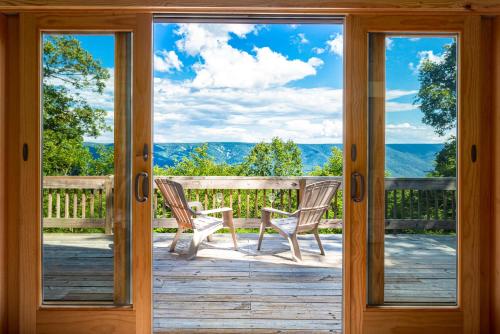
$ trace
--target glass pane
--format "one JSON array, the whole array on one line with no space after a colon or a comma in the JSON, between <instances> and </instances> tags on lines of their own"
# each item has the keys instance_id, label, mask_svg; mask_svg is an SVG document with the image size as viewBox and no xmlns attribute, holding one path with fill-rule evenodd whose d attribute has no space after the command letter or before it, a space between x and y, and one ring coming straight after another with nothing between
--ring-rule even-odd
<instances>
[{"instance_id":1,"label":"glass pane","mask_svg":"<svg viewBox=\"0 0 500 334\"><path fill-rule=\"evenodd\" d=\"M342 182L343 164L342 142L343 116L343 26L335 22L318 24L297 22L275 23L256 21L252 24L219 23L156 23L154 27L154 178L161 185L169 179L181 183L186 198L196 210L219 210L231 207L238 247L235 251L231 231L219 225L228 216L216 211L194 218L194 227L179 208L180 197L159 186L154 193L154 321L155 331L212 332L217 327L222 332L284 332L313 333L342 331L342 189L328 192L323 188L314 195L300 197L301 185L322 181ZM302 205L310 210L302 210L301 230L293 253L289 241L270 226L264 232L260 248L257 244L265 206L293 213ZM291 233L299 220L276 212L270 218ZM209 242L202 231L215 232Z\"/></svg>"},{"instance_id":2,"label":"glass pane","mask_svg":"<svg viewBox=\"0 0 500 334\"><path fill-rule=\"evenodd\" d=\"M129 286L127 280L129 271L130 209L130 103L130 34L96 35L56 34L43 34L42 123L43 132L42 159L43 186L42 197L42 230L43 302L91 302L125 304L129 302ZM115 77L121 79L115 83Z\"/></svg>"},{"instance_id":3,"label":"glass pane","mask_svg":"<svg viewBox=\"0 0 500 334\"><path fill-rule=\"evenodd\" d=\"M369 275L368 294L370 304L456 304L457 252L457 204L456 162L457 122L457 36L398 36L375 33L370 35L369 155Z\"/></svg>"}]
</instances>

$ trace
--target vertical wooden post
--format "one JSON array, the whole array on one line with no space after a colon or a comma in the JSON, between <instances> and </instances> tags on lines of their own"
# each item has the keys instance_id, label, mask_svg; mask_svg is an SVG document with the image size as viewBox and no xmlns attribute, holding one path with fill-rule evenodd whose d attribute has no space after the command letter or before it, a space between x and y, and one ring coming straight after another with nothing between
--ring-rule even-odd
<instances>
[{"instance_id":1,"label":"vertical wooden post","mask_svg":"<svg viewBox=\"0 0 500 334\"><path fill-rule=\"evenodd\" d=\"M114 302L118 305L123 305L128 303L128 252L129 216L128 192L129 186L126 181L131 173L128 163L129 131L129 126L131 91L130 63L131 57L131 42L129 33L115 33L115 99L114 142L115 156L114 161L115 167L114 184L113 209L110 214L114 216L113 228L114 240Z\"/></svg>"},{"instance_id":2,"label":"vertical wooden post","mask_svg":"<svg viewBox=\"0 0 500 334\"><path fill-rule=\"evenodd\" d=\"M105 181L104 187L105 191L106 207L105 228L105 234L109 234L108 235L112 234L113 218L114 213L113 204L113 181L111 177Z\"/></svg>"},{"instance_id":3,"label":"vertical wooden post","mask_svg":"<svg viewBox=\"0 0 500 334\"><path fill-rule=\"evenodd\" d=\"M368 258L368 303L374 305L384 304L384 253L385 219L385 106L385 33L371 33L369 39L369 97L368 102L369 134L369 169L370 173L368 177ZM397 211L396 191L394 191L394 215Z\"/></svg>"},{"instance_id":4,"label":"vertical wooden post","mask_svg":"<svg viewBox=\"0 0 500 334\"><path fill-rule=\"evenodd\" d=\"M297 207L301 207L300 206L302 202L302 197L303 197L306 185L306 181L305 179L301 179L300 178L299 183L298 200Z\"/></svg>"}]
</instances>

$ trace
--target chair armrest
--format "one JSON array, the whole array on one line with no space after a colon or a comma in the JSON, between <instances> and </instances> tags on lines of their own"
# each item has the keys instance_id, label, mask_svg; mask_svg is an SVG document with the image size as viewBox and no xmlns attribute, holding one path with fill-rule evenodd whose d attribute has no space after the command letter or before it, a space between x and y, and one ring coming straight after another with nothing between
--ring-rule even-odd
<instances>
[{"instance_id":1,"label":"chair armrest","mask_svg":"<svg viewBox=\"0 0 500 334\"><path fill-rule=\"evenodd\" d=\"M203 207L202 203L197 201L192 201L194 202L188 202L189 209L190 208L196 207L195 208L197 209L194 211L203 211L204 208Z\"/></svg>"},{"instance_id":2,"label":"chair armrest","mask_svg":"<svg viewBox=\"0 0 500 334\"><path fill-rule=\"evenodd\" d=\"M296 213L291 213L280 210L273 208L268 207L267 207L262 208L263 213L264 211L266 212L279 214L288 216L292 216Z\"/></svg>"},{"instance_id":3,"label":"chair armrest","mask_svg":"<svg viewBox=\"0 0 500 334\"><path fill-rule=\"evenodd\" d=\"M208 210L196 211L195 214L200 215L206 215L216 213L218 213L232 211L232 208L227 207L224 207L220 208L212 209Z\"/></svg>"}]
</instances>

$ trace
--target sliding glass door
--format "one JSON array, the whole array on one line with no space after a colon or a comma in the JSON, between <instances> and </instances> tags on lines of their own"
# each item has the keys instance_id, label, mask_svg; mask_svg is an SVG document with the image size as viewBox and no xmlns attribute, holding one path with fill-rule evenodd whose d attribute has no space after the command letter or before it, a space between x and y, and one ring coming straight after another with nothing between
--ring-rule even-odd
<instances>
[{"instance_id":1,"label":"sliding glass door","mask_svg":"<svg viewBox=\"0 0 500 334\"><path fill-rule=\"evenodd\" d=\"M347 52L347 141L351 148L346 167L351 175L350 191L351 199L345 208L350 218L346 241L349 254L346 269L350 285L346 293L351 299L346 325L351 332L389 332L398 327L428 332L461 331L468 332L478 316L478 295L470 285L478 281L478 189L474 183L478 181L478 127L479 89L473 84L479 77L479 68L474 68L479 56L478 20L474 18L412 18L385 16L381 17L352 17L347 22L346 42Z\"/></svg>"},{"instance_id":2,"label":"sliding glass door","mask_svg":"<svg viewBox=\"0 0 500 334\"><path fill-rule=\"evenodd\" d=\"M21 141L22 145L21 186L20 259L21 313L20 332L90 332L106 330L127 333L151 331L151 249L150 204L149 197L151 165L150 140L150 107L151 39L151 15L106 16L23 14L21 18Z\"/></svg>"}]
</instances>

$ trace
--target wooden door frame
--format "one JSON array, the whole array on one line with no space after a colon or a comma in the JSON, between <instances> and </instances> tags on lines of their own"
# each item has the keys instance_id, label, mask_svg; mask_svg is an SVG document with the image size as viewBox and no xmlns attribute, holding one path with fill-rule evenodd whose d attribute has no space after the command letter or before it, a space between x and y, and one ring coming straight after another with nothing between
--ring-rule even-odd
<instances>
[{"instance_id":1,"label":"wooden door frame","mask_svg":"<svg viewBox=\"0 0 500 334\"><path fill-rule=\"evenodd\" d=\"M395 330L431 333L440 333L448 331L469 333L480 332L480 290L481 286L480 265L480 221L483 216L480 211L481 171L489 164L486 151L481 146L484 134L480 131L485 115L478 112L482 108L481 75L481 16L429 16L365 15L349 15L346 21L345 53L346 57L345 85L346 121L345 127L347 152L353 143L357 145L358 157L356 161L346 158L345 173L349 176L354 170L368 176L368 32L391 33L456 33L458 37L458 93L458 176L457 253L458 257L457 278L457 306L428 307L371 306L367 306L367 195L361 203L356 203L349 199L344 203L346 216L350 218L344 233L345 270L344 297L346 301L344 311L345 333L389 333ZM477 145L479 159L474 163L470 159L471 145ZM350 193L350 185L346 184L345 193Z\"/></svg>"},{"instance_id":2,"label":"wooden door frame","mask_svg":"<svg viewBox=\"0 0 500 334\"><path fill-rule=\"evenodd\" d=\"M20 18L20 87L23 94L20 100L20 142L29 146L29 160L20 162L20 191L17 201L20 208L18 232L19 240L18 256L19 262L19 331L23 333L78 333L89 332L150 333L152 325L151 303L152 239L151 216L152 212L150 201L140 204L134 201L132 205L132 306L42 305L41 264L41 214L40 210L41 178L41 36L42 31L83 32L129 32L133 33L132 116L132 175L144 171L151 175L151 159L143 160L142 151L144 143L151 146L152 44L152 16L148 14L132 14L112 15L95 13L91 14L59 13L21 13Z\"/></svg>"}]
</instances>

